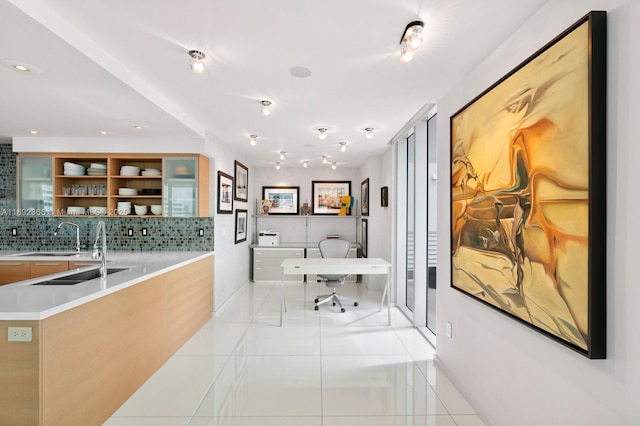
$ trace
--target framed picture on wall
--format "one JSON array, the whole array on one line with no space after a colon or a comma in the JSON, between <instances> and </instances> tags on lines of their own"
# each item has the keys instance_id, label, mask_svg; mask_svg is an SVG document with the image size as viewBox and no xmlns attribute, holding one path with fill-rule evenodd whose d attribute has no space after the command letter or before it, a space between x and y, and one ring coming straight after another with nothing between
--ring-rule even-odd
<instances>
[{"instance_id":1,"label":"framed picture on wall","mask_svg":"<svg viewBox=\"0 0 640 426\"><path fill-rule=\"evenodd\" d=\"M217 213L222 214L233 214L233 198L232 194L233 190L233 177L221 171L218 171L217 206Z\"/></svg>"},{"instance_id":2,"label":"framed picture on wall","mask_svg":"<svg viewBox=\"0 0 640 426\"><path fill-rule=\"evenodd\" d=\"M237 244L246 241L247 233L247 225L248 215L246 209L236 209L235 214L235 244Z\"/></svg>"},{"instance_id":3,"label":"framed picture on wall","mask_svg":"<svg viewBox=\"0 0 640 426\"><path fill-rule=\"evenodd\" d=\"M361 251L362 257L366 258L368 253L368 220L366 219L362 219L361 224L362 242L362 246Z\"/></svg>"},{"instance_id":4,"label":"framed picture on wall","mask_svg":"<svg viewBox=\"0 0 640 426\"><path fill-rule=\"evenodd\" d=\"M234 193L234 200L246 202L248 201L248 168L238 161L235 161L235 172L234 176L235 180Z\"/></svg>"},{"instance_id":5,"label":"framed picture on wall","mask_svg":"<svg viewBox=\"0 0 640 426\"><path fill-rule=\"evenodd\" d=\"M262 186L262 200L269 200L271 206L269 209L269 215L299 215L299 186Z\"/></svg>"},{"instance_id":6,"label":"framed picture on wall","mask_svg":"<svg viewBox=\"0 0 640 426\"><path fill-rule=\"evenodd\" d=\"M381 207L388 207L388 186L383 186L385 187L381 187Z\"/></svg>"},{"instance_id":7,"label":"framed picture on wall","mask_svg":"<svg viewBox=\"0 0 640 426\"><path fill-rule=\"evenodd\" d=\"M338 215L341 207L341 196L351 196L351 181L312 181L312 189L313 215ZM350 208L346 213L350 216Z\"/></svg>"},{"instance_id":8,"label":"framed picture on wall","mask_svg":"<svg viewBox=\"0 0 640 426\"><path fill-rule=\"evenodd\" d=\"M369 214L369 178L366 178L361 184L361 215L364 216L368 216Z\"/></svg>"}]
</instances>

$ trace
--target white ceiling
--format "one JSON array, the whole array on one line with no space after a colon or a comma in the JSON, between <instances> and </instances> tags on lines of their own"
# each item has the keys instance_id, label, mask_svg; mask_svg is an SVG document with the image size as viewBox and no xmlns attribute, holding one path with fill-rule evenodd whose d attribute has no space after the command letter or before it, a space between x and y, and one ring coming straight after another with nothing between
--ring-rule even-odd
<instances>
[{"instance_id":1,"label":"white ceiling","mask_svg":"<svg viewBox=\"0 0 640 426\"><path fill-rule=\"evenodd\" d=\"M359 166L368 155L381 153L397 132L426 104L434 104L543 4L544 0L341 0L0 0L0 60L16 60L36 66L42 73L21 73L0 65L0 138L29 136L31 128L41 132L33 138L64 137L139 139L160 138L190 139L209 135L233 147L247 164L272 167L281 151L288 152L282 168L299 167L302 160L310 160L311 166L320 166L322 154L344 166ZM418 19L425 21L424 42L412 62L400 63L399 41L407 22ZM205 51L205 73L195 74L189 70L188 49ZM290 75L291 67L306 66L313 73L305 79ZM262 98L273 101L272 114L265 118L260 112ZM321 141L313 130L321 126L329 129L327 140ZM375 128L375 137L369 140L363 135L365 127ZM249 143L249 134L258 134L260 143L253 148ZM347 141L347 152L339 151L339 141ZM143 124L144 130L135 130L130 124ZM111 134L100 137L99 130L107 130Z\"/></svg>"}]
</instances>

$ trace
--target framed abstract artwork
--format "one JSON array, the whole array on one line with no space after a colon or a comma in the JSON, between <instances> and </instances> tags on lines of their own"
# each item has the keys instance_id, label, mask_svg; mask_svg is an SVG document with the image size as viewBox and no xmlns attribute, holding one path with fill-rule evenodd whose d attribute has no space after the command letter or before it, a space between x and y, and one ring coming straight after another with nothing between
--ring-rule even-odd
<instances>
[{"instance_id":1,"label":"framed abstract artwork","mask_svg":"<svg viewBox=\"0 0 640 426\"><path fill-rule=\"evenodd\" d=\"M312 197L313 205L312 207L314 215L338 215L341 207L341 196L351 196L351 181L312 181ZM346 213L350 216L350 208Z\"/></svg>"},{"instance_id":2,"label":"framed abstract artwork","mask_svg":"<svg viewBox=\"0 0 640 426\"><path fill-rule=\"evenodd\" d=\"M361 182L361 215L364 216L368 216L369 214L369 178L368 178Z\"/></svg>"},{"instance_id":3,"label":"framed abstract artwork","mask_svg":"<svg viewBox=\"0 0 640 426\"><path fill-rule=\"evenodd\" d=\"M245 202L248 201L248 168L240 162L235 161L235 168L234 179L235 183L234 190L234 200L241 201Z\"/></svg>"},{"instance_id":4,"label":"framed abstract artwork","mask_svg":"<svg viewBox=\"0 0 640 426\"><path fill-rule=\"evenodd\" d=\"M233 190L233 177L221 171L218 171L218 182L217 213L222 214L233 214L233 198L232 194Z\"/></svg>"},{"instance_id":5,"label":"framed abstract artwork","mask_svg":"<svg viewBox=\"0 0 640 426\"><path fill-rule=\"evenodd\" d=\"M268 211L269 215L299 215L299 187L295 186L262 186L262 200L268 200L272 204Z\"/></svg>"},{"instance_id":6,"label":"framed abstract artwork","mask_svg":"<svg viewBox=\"0 0 640 426\"><path fill-rule=\"evenodd\" d=\"M585 16L457 112L450 117L451 145L451 286L590 358L606 358L606 16L606 12L591 12Z\"/></svg>"}]
</instances>

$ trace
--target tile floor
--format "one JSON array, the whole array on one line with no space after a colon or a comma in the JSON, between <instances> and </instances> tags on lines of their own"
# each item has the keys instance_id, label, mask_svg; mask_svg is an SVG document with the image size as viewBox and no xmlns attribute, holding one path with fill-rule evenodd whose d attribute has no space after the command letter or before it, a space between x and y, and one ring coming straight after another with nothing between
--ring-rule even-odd
<instances>
[{"instance_id":1,"label":"tile floor","mask_svg":"<svg viewBox=\"0 0 640 426\"><path fill-rule=\"evenodd\" d=\"M339 292L351 297L358 296L359 307L345 306L348 312L340 313L332 306L324 305L314 312L312 301L317 293L327 293L315 283L307 286L287 285L285 290L288 310L285 314L283 327L278 327L280 300L280 285L250 283L240 290L153 376L105 422L106 426L226 426L479 426L484 424L447 378L433 363L434 350L397 309L392 309L392 327L386 326L387 311L378 312L380 293L366 293L361 285L344 285Z\"/></svg>"}]
</instances>

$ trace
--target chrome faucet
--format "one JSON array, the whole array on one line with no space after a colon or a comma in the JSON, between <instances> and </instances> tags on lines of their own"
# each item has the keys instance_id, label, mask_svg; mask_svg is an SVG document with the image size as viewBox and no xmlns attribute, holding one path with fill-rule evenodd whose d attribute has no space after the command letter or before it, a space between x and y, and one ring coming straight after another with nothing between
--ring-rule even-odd
<instances>
[{"instance_id":1,"label":"chrome faucet","mask_svg":"<svg viewBox=\"0 0 640 426\"><path fill-rule=\"evenodd\" d=\"M58 232L63 225L67 225L74 226L76 229L76 252L80 252L81 248L80 241L80 228L78 224L71 222L64 221L59 224L55 230L53 235L56 236L58 235Z\"/></svg>"},{"instance_id":2,"label":"chrome faucet","mask_svg":"<svg viewBox=\"0 0 640 426\"><path fill-rule=\"evenodd\" d=\"M101 263L100 272L102 282L106 281L107 276L106 255L107 248L106 235L106 227L104 221L100 221L97 225L96 230L96 238L94 244L92 255L92 259L96 259L101 258ZM100 232L102 229L102 246L101 251L98 247L98 241L100 237Z\"/></svg>"}]
</instances>

